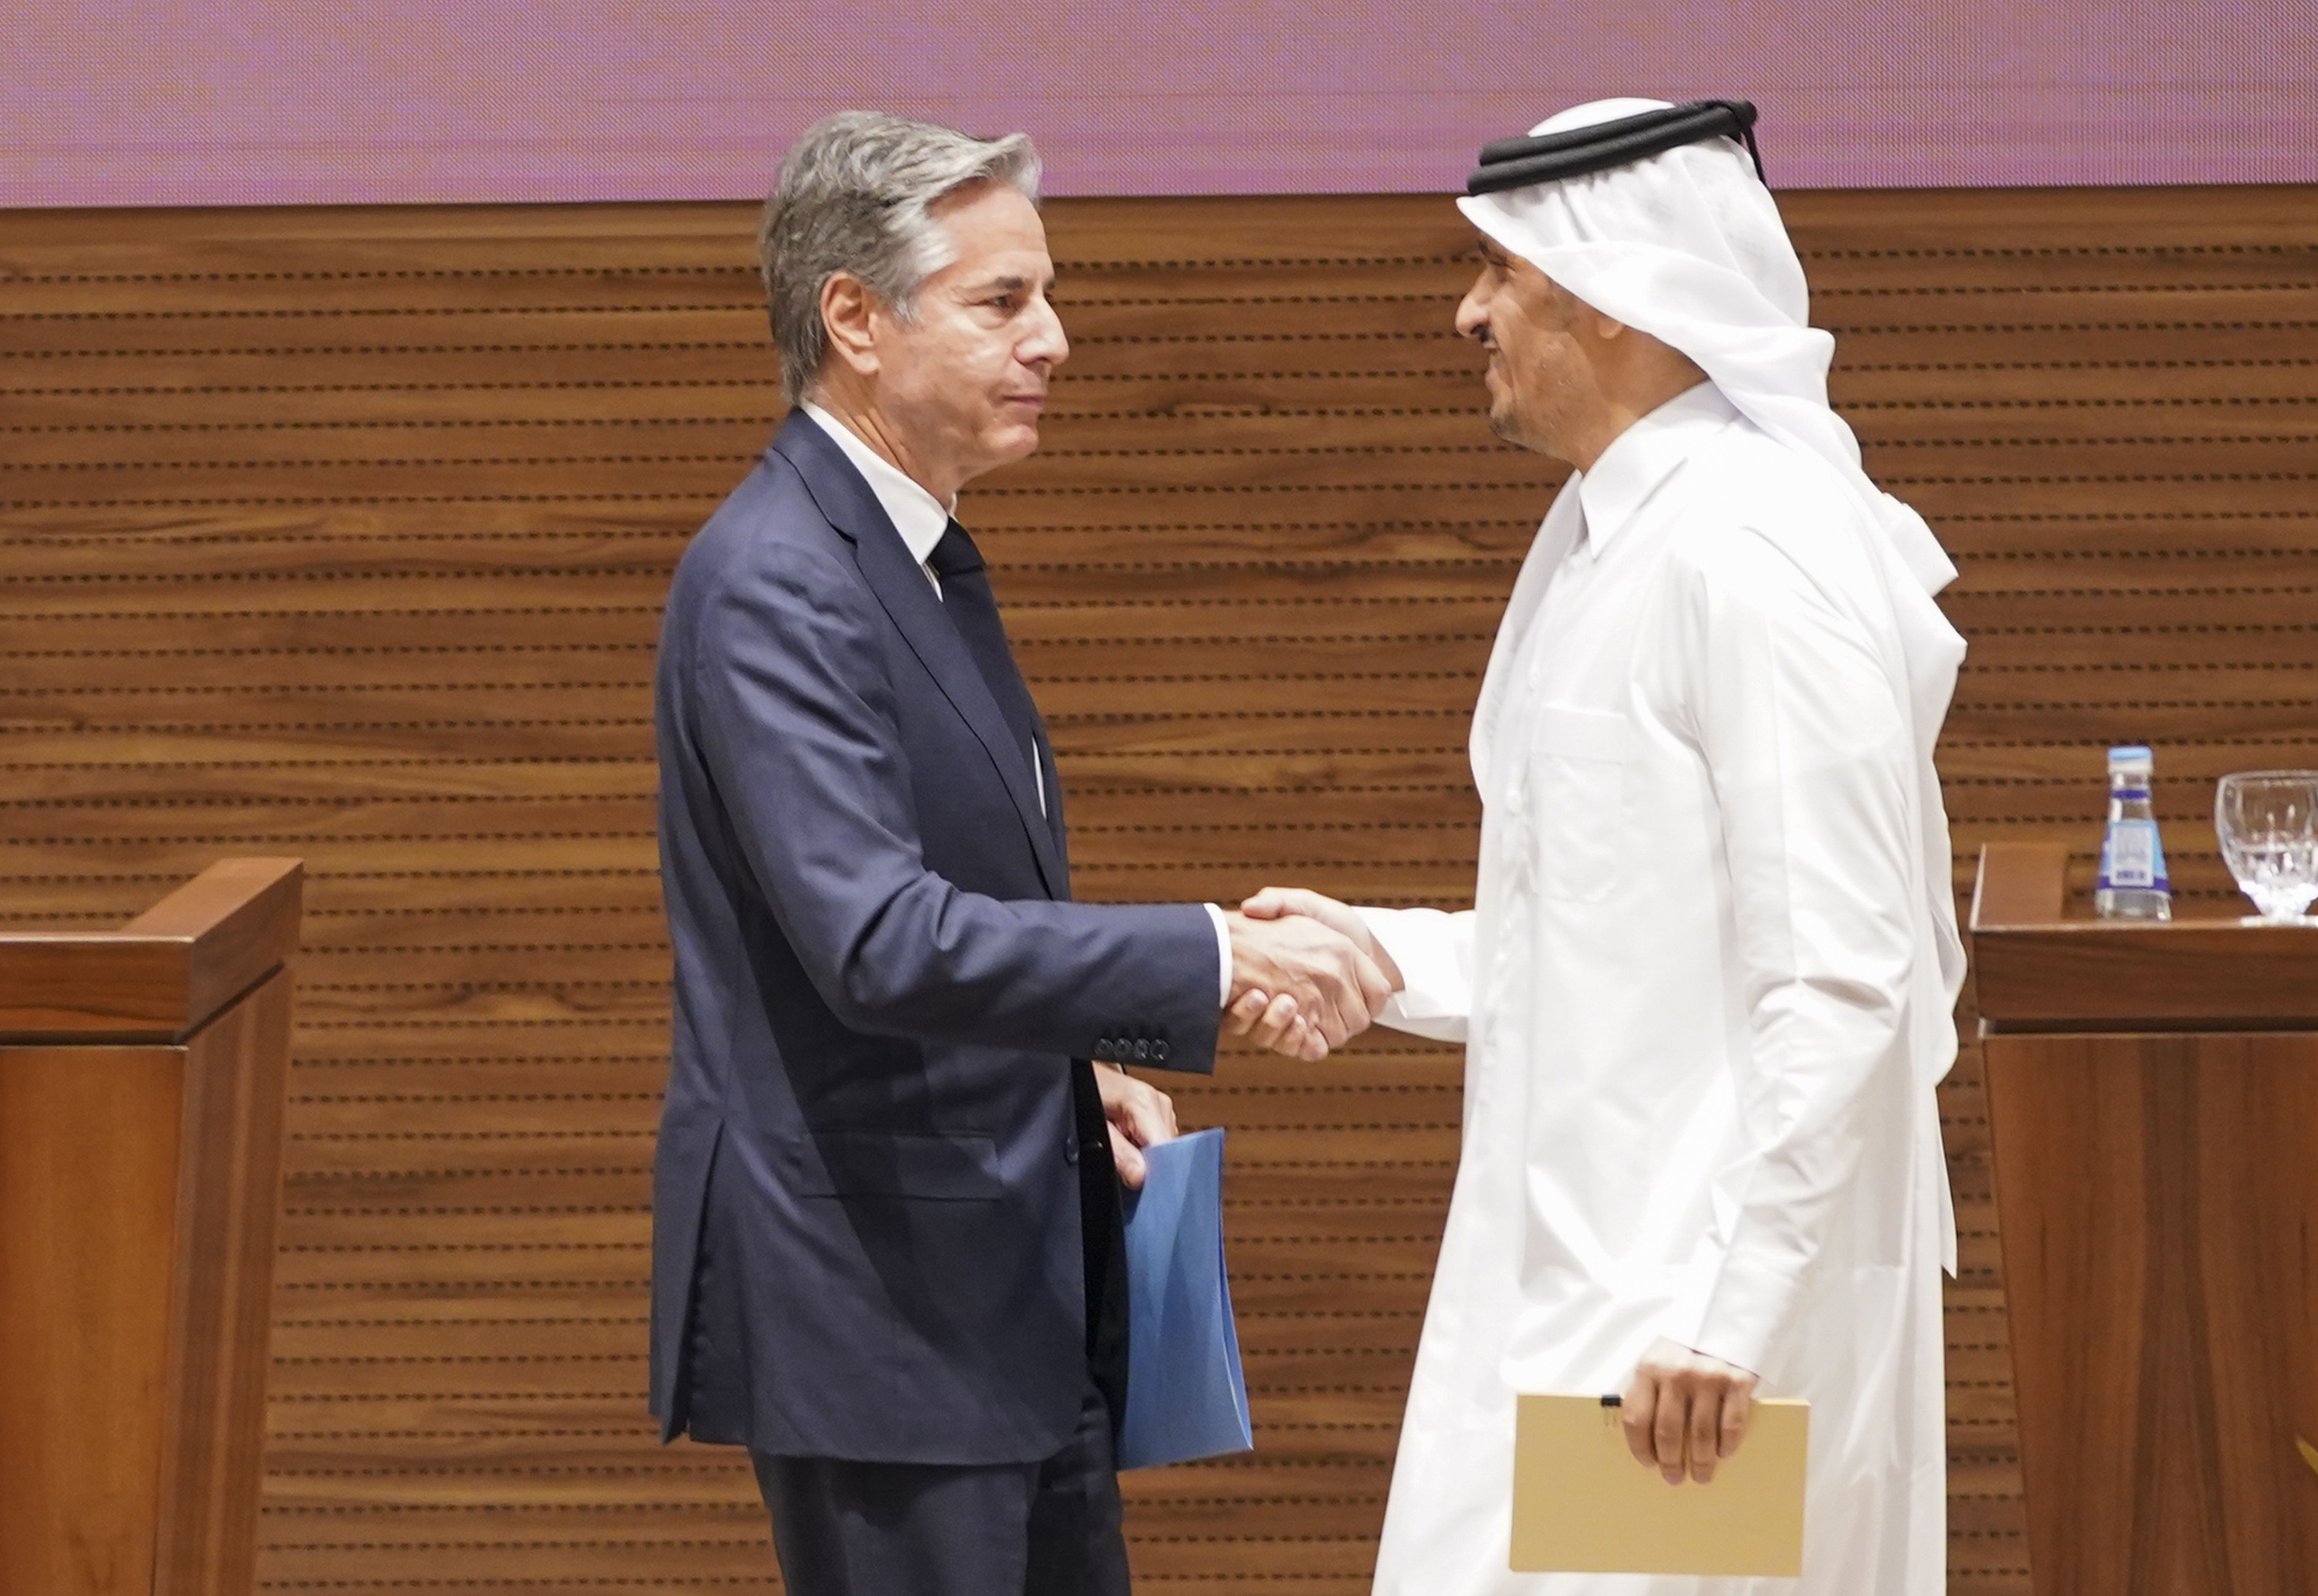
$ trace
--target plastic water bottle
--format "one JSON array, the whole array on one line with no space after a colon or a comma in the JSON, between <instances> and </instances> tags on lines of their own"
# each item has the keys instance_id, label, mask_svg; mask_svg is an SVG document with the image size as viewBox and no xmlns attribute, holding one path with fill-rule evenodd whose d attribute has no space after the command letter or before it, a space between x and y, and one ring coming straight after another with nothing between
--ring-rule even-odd
<instances>
[{"instance_id":1,"label":"plastic water bottle","mask_svg":"<svg viewBox=\"0 0 2318 1596\"><path fill-rule=\"evenodd\" d=\"M2096 914L2101 918L2169 920L2171 916L2170 887L2164 856L2152 800L2152 753L2146 746L2113 747L2108 752L2109 799L2107 822L2094 897Z\"/></svg>"}]
</instances>

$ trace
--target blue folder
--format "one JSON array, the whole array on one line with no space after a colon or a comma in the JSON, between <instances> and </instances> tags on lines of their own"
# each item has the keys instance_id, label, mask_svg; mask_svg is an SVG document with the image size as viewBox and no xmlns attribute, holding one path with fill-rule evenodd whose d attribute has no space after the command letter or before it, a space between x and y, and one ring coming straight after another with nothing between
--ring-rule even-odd
<instances>
[{"instance_id":1,"label":"blue folder","mask_svg":"<svg viewBox=\"0 0 2318 1596\"><path fill-rule=\"evenodd\" d=\"M1223 1130L1209 1129L1144 1149L1148 1173L1141 1190L1127 1194L1126 1242L1129 1314L1129 1362L1126 1411L1117 1448L1119 1469L1138 1468L1250 1450L1253 1440L1225 1261L1221 1200Z\"/></svg>"}]
</instances>

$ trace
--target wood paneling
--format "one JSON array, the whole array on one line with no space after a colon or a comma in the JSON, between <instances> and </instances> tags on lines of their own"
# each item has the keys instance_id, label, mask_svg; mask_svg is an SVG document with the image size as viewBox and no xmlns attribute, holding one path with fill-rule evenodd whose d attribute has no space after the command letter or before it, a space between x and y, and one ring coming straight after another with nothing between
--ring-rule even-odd
<instances>
[{"instance_id":1,"label":"wood paneling","mask_svg":"<svg viewBox=\"0 0 2318 1596\"><path fill-rule=\"evenodd\" d=\"M666 1037L667 951L653 869L649 681L660 592L683 541L744 469L778 411L741 206L656 206L12 214L0 251L0 530L12 579L0 597L0 868L21 920L102 925L220 852L297 853L312 866L275 1314L265 1590L547 1592L774 1588L746 1469L720 1450L654 1447L642 1408L649 1159ZM1478 814L1463 760L1468 715L1502 601L1558 472L1487 435L1472 354L1448 333L1467 235L1443 200L1062 201L1048 210L1072 339L1041 454L966 495L1024 665L1054 726L1088 896L1227 899L1283 876L1376 901L1456 903L1469 894ZM2104 797L2101 744L2149 738L2184 906L2218 908L2227 890L2201 815L2214 774L2318 756L2312 416L2318 413L2318 211L2305 190L1786 195L1871 470L1927 512L1963 568L1948 605L1974 642L1942 755L1961 861L1988 839L2066 839L2080 888ZM1381 1038L1318 1068L1233 1056L1213 1082L1168 1080L1187 1120L1231 1125L1230 1227L1261 1449L1251 1459L1135 1478L1130 1535L1146 1589L1362 1591L1456 1146L1460 1065L1450 1052ZM1944 1088L1965 1267L1950 1294L1953 1587L1963 1596L2026 1591L2006 1332L1976 1055Z\"/></svg>"}]
</instances>

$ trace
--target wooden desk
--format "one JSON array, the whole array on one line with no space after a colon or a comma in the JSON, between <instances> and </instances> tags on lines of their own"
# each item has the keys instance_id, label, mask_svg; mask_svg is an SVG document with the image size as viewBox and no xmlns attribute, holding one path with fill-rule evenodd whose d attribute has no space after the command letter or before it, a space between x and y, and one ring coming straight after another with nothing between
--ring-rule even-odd
<instances>
[{"instance_id":1,"label":"wooden desk","mask_svg":"<svg viewBox=\"0 0 2318 1596\"><path fill-rule=\"evenodd\" d=\"M2057 845L1991 845L1982 855L1972 925L2036 1596L2289 1596L2318 1592L2318 1474L2299 1452L2297 1437L2318 1441L2318 927L2064 920L2064 850Z\"/></svg>"},{"instance_id":2,"label":"wooden desk","mask_svg":"<svg viewBox=\"0 0 2318 1596\"><path fill-rule=\"evenodd\" d=\"M273 1254L279 1205L291 1005L289 959L298 937L302 867L294 860L241 859L220 863L120 930L0 936L0 1593L22 1596L248 1596L254 1575Z\"/></svg>"}]
</instances>

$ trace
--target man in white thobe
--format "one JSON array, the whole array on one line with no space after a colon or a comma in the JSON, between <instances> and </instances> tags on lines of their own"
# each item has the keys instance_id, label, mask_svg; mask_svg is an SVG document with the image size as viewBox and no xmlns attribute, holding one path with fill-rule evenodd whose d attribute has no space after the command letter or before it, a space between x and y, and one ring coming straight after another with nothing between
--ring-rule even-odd
<instances>
[{"instance_id":1,"label":"man in white thobe","mask_svg":"<svg viewBox=\"0 0 2318 1596\"><path fill-rule=\"evenodd\" d=\"M1945 1441L1940 1269L1954 1246L1934 1089L1954 1054L1952 1009L1962 972L1933 747L1963 647L1929 597L1954 572L1918 516L1871 486L1824 390L1833 340L1808 327L1804 277L1770 196L1739 144L1719 136L1598 171L1464 199L1485 262L1457 326L1488 348L1492 422L1503 436L1577 466L1536 535L1495 643L1470 739L1484 815L1475 910L1349 910L1310 893L1269 889L1250 912L1309 912L1370 935L1401 989L1381 1023L1468 1045L1463 1152L1409 1397L1375 1577L1379 1596L1674 1596L1799 1590L1813 1596L1926 1596L1945 1587ZM1515 1395L1622 1393L1635 1465L1703 1481L1739 1444L1751 1395L1806 1397L1813 1409L1801 1582L1509 1573ZM1562 113L1532 139L1664 111L1662 102L1610 101Z\"/></svg>"}]
</instances>

